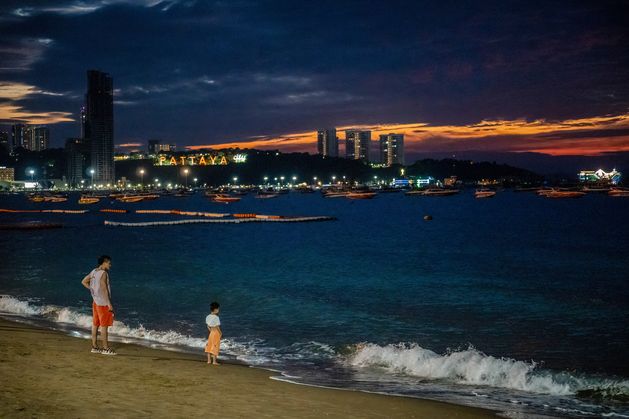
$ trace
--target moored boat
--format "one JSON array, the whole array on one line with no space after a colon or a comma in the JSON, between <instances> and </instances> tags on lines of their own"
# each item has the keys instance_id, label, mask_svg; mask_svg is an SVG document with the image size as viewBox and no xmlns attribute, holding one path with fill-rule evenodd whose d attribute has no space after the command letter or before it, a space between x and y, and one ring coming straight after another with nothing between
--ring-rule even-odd
<instances>
[{"instance_id":1,"label":"moored boat","mask_svg":"<svg viewBox=\"0 0 629 419\"><path fill-rule=\"evenodd\" d=\"M337 198L344 197L348 194L347 192L339 191L327 191L323 193L323 197L326 198Z\"/></svg>"},{"instance_id":2,"label":"moored boat","mask_svg":"<svg viewBox=\"0 0 629 419\"><path fill-rule=\"evenodd\" d=\"M91 204L98 203L100 200L100 198L91 196L83 196L78 200L78 204Z\"/></svg>"},{"instance_id":3,"label":"moored boat","mask_svg":"<svg viewBox=\"0 0 629 419\"><path fill-rule=\"evenodd\" d=\"M231 203L240 201L241 199L240 197L236 197L222 194L215 195L212 199L213 202L222 203Z\"/></svg>"},{"instance_id":4,"label":"moored boat","mask_svg":"<svg viewBox=\"0 0 629 419\"><path fill-rule=\"evenodd\" d=\"M140 202L145 199L141 196L135 195L125 195L123 196L117 197L116 200L126 203L135 203Z\"/></svg>"},{"instance_id":5,"label":"moored boat","mask_svg":"<svg viewBox=\"0 0 629 419\"><path fill-rule=\"evenodd\" d=\"M272 192L260 192L255 195L256 200L257 199L269 199L276 198L281 195L280 194Z\"/></svg>"},{"instance_id":6,"label":"moored boat","mask_svg":"<svg viewBox=\"0 0 629 419\"><path fill-rule=\"evenodd\" d=\"M350 192L345 195L348 199L358 200L356 199L370 199L374 198L377 194L376 192Z\"/></svg>"},{"instance_id":7,"label":"moored boat","mask_svg":"<svg viewBox=\"0 0 629 419\"><path fill-rule=\"evenodd\" d=\"M614 197L629 197L629 188L613 187L608 191L608 195Z\"/></svg>"},{"instance_id":8,"label":"moored boat","mask_svg":"<svg viewBox=\"0 0 629 419\"><path fill-rule=\"evenodd\" d=\"M579 198L585 195L586 195L586 193L581 191L567 191L553 190L543 195L549 198Z\"/></svg>"},{"instance_id":9,"label":"moored boat","mask_svg":"<svg viewBox=\"0 0 629 419\"><path fill-rule=\"evenodd\" d=\"M49 202L54 203L65 202L69 199L67 197L59 196L47 196L43 197L43 199L44 202Z\"/></svg>"},{"instance_id":10,"label":"moored boat","mask_svg":"<svg viewBox=\"0 0 629 419\"><path fill-rule=\"evenodd\" d=\"M497 191L493 191L488 189L479 189L475 191L475 198L479 199L484 198L490 198L495 196Z\"/></svg>"},{"instance_id":11,"label":"moored boat","mask_svg":"<svg viewBox=\"0 0 629 419\"><path fill-rule=\"evenodd\" d=\"M447 189L433 188L429 188L431 189L426 189L423 194L425 196L449 196L454 195L459 193L459 189Z\"/></svg>"}]
</instances>

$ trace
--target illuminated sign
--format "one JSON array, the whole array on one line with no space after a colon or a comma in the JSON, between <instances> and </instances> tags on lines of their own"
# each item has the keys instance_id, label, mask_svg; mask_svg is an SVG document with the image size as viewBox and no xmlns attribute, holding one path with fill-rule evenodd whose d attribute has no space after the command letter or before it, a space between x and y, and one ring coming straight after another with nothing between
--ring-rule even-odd
<instances>
[{"instance_id":1,"label":"illuminated sign","mask_svg":"<svg viewBox=\"0 0 629 419\"><path fill-rule=\"evenodd\" d=\"M176 155L170 155L160 154L154 161L154 165L159 166L203 166L226 165L230 163L245 163L247 159L247 154L241 153L236 154L224 153L200 153L196 154Z\"/></svg>"},{"instance_id":2,"label":"illuminated sign","mask_svg":"<svg viewBox=\"0 0 629 419\"><path fill-rule=\"evenodd\" d=\"M620 172L614 169L610 172L606 172L601 169L595 171L591 170L584 170L579 173L579 177L580 181L585 182L600 182L605 181L609 182L613 184L617 184L620 180L622 176Z\"/></svg>"}]
</instances>

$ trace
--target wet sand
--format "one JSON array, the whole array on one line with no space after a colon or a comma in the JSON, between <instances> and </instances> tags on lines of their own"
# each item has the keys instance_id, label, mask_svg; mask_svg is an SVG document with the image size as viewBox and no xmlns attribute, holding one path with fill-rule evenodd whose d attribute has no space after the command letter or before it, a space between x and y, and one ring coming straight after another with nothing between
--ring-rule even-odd
<instances>
[{"instance_id":1,"label":"wet sand","mask_svg":"<svg viewBox=\"0 0 629 419\"><path fill-rule=\"evenodd\" d=\"M272 372L233 364L207 365L203 354L192 355L153 349L134 345L114 343L118 356L107 356L89 353L91 342L53 331L0 319L0 417L61 417L65 418L116 417L170 417L275 418L476 418L496 417L491 411L425 400L303 386L271 380Z\"/></svg>"}]
</instances>

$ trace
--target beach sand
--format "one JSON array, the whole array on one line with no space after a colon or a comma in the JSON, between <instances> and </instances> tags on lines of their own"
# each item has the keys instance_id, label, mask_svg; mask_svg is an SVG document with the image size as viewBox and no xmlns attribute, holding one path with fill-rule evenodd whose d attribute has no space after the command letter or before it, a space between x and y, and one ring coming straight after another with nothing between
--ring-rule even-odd
<instances>
[{"instance_id":1,"label":"beach sand","mask_svg":"<svg viewBox=\"0 0 629 419\"><path fill-rule=\"evenodd\" d=\"M272 372L240 365L226 364L215 367L206 365L204 354L192 355L125 344L114 343L119 355L113 357L89 353L90 342L58 332L0 319L0 417L45 417L86 418L106 415L110 417L170 417L273 418L480 418L496 416L490 411L416 399L303 386L271 380Z\"/></svg>"}]
</instances>

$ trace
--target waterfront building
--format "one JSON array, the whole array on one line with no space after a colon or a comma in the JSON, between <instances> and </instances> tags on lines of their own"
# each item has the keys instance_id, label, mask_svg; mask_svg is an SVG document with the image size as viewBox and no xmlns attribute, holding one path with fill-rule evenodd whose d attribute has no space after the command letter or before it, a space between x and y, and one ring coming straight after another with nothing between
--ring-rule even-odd
<instances>
[{"instance_id":1,"label":"waterfront building","mask_svg":"<svg viewBox=\"0 0 629 419\"><path fill-rule=\"evenodd\" d=\"M26 126L23 132L23 147L29 150L34 151L41 151L47 149L49 145L49 131L48 127L35 125L36 126Z\"/></svg>"},{"instance_id":2,"label":"waterfront building","mask_svg":"<svg viewBox=\"0 0 629 419\"><path fill-rule=\"evenodd\" d=\"M13 152L16 148L21 147L25 148L24 141L24 135L26 128L26 124L13 124L11 130L11 152Z\"/></svg>"},{"instance_id":3,"label":"waterfront building","mask_svg":"<svg viewBox=\"0 0 629 419\"><path fill-rule=\"evenodd\" d=\"M617 184L621 181L622 174L614 168L611 172L606 172L602 169L594 170L583 170L579 172L578 177L580 182L589 183L606 183Z\"/></svg>"},{"instance_id":4,"label":"waterfront building","mask_svg":"<svg viewBox=\"0 0 629 419\"><path fill-rule=\"evenodd\" d=\"M15 181L15 177L14 168L4 167L5 166L0 166L0 181L11 182Z\"/></svg>"},{"instance_id":5,"label":"waterfront building","mask_svg":"<svg viewBox=\"0 0 629 419\"><path fill-rule=\"evenodd\" d=\"M4 131L0 131L0 149L4 149L5 152L9 152L9 154L12 150L11 146L9 132Z\"/></svg>"},{"instance_id":6,"label":"waterfront building","mask_svg":"<svg viewBox=\"0 0 629 419\"><path fill-rule=\"evenodd\" d=\"M366 162L370 162L371 142L371 131L365 130L346 130L346 159L362 160Z\"/></svg>"},{"instance_id":7,"label":"waterfront building","mask_svg":"<svg viewBox=\"0 0 629 419\"><path fill-rule=\"evenodd\" d=\"M338 139L335 128L328 128L328 129L317 130L317 138L318 154L327 157L338 157Z\"/></svg>"},{"instance_id":8,"label":"waterfront building","mask_svg":"<svg viewBox=\"0 0 629 419\"><path fill-rule=\"evenodd\" d=\"M404 134L399 134L391 133L380 135L379 141L380 161L382 163L389 167L395 164L404 165Z\"/></svg>"},{"instance_id":9,"label":"waterfront building","mask_svg":"<svg viewBox=\"0 0 629 419\"><path fill-rule=\"evenodd\" d=\"M85 122L84 137L89 141L91 150L91 167L94 171L93 179L96 184L113 184L115 177L114 169L113 98L113 79L109 74L90 69L87 73L87 90L85 108Z\"/></svg>"},{"instance_id":10,"label":"waterfront building","mask_svg":"<svg viewBox=\"0 0 629 419\"><path fill-rule=\"evenodd\" d=\"M66 161L66 177L68 185L77 185L88 176L86 172L88 168L91 149L88 141L83 138L68 138L65 143Z\"/></svg>"},{"instance_id":11,"label":"waterfront building","mask_svg":"<svg viewBox=\"0 0 629 419\"><path fill-rule=\"evenodd\" d=\"M172 152L176 151L176 145L174 144L161 143L161 140L148 140L148 155L154 155L161 152Z\"/></svg>"}]
</instances>

